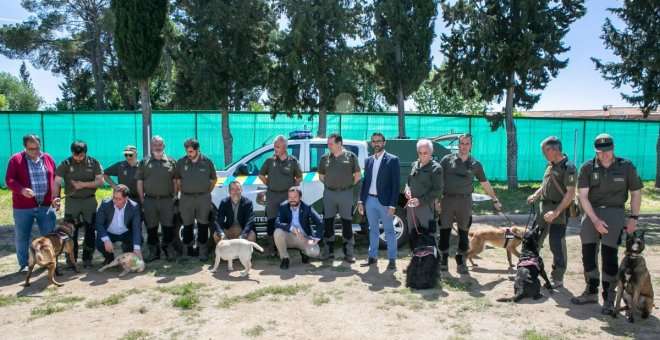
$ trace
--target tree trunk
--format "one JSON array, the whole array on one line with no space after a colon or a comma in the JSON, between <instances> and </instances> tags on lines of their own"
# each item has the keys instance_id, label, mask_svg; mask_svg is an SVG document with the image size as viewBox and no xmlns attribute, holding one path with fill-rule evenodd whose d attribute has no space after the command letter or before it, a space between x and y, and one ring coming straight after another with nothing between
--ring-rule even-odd
<instances>
[{"instance_id":1,"label":"tree trunk","mask_svg":"<svg viewBox=\"0 0 660 340\"><path fill-rule=\"evenodd\" d=\"M403 92L403 88L400 78L397 81L397 95L398 121L398 131L399 133L398 138L406 138L405 127L405 112L404 103L405 97ZM397 67L401 67L402 61L402 54L400 41L397 39L395 43L395 62Z\"/></svg>"},{"instance_id":2,"label":"tree trunk","mask_svg":"<svg viewBox=\"0 0 660 340\"><path fill-rule=\"evenodd\" d=\"M231 134L229 124L229 112L228 105L223 105L221 113L221 127L223 143L224 157L224 164L227 165L231 163L233 158L233 137Z\"/></svg>"},{"instance_id":3,"label":"tree trunk","mask_svg":"<svg viewBox=\"0 0 660 340\"><path fill-rule=\"evenodd\" d=\"M94 6L90 6L91 8L90 18L92 27L90 27L92 36L91 49L92 49L91 60L92 72L95 84L96 110L106 110L105 99L105 81L103 76L104 74L104 56L101 37L101 21L99 16L98 7Z\"/></svg>"},{"instance_id":4,"label":"tree trunk","mask_svg":"<svg viewBox=\"0 0 660 340\"><path fill-rule=\"evenodd\" d=\"M660 188L660 126L659 124L658 137L656 144L656 175L655 186L656 188Z\"/></svg>"},{"instance_id":5,"label":"tree trunk","mask_svg":"<svg viewBox=\"0 0 660 340\"><path fill-rule=\"evenodd\" d=\"M509 80L509 87L507 91L505 113L505 118L507 138L507 182L509 190L518 188L517 169L517 133L513 116L513 106L514 82L515 72L511 72Z\"/></svg>"},{"instance_id":6,"label":"tree trunk","mask_svg":"<svg viewBox=\"0 0 660 340\"><path fill-rule=\"evenodd\" d=\"M141 96L142 122L142 144L143 154L145 157L151 155L150 145L151 145L150 141L152 136L152 118L151 120L152 109L150 101L149 84L149 79L143 79L139 80Z\"/></svg>"},{"instance_id":7,"label":"tree trunk","mask_svg":"<svg viewBox=\"0 0 660 340\"><path fill-rule=\"evenodd\" d=\"M319 138L326 138L327 130L327 109L325 105L321 105L319 109L319 120L317 136ZM319 103L322 103L324 93L323 92L319 90ZM341 131L338 132L341 133Z\"/></svg>"}]
</instances>

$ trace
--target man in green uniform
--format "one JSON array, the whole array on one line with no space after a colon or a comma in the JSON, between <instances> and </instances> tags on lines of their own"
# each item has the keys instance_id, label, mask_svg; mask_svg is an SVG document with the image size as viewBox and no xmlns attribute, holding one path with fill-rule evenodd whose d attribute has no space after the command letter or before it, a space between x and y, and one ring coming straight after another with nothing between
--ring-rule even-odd
<instances>
[{"instance_id":1,"label":"man in green uniform","mask_svg":"<svg viewBox=\"0 0 660 340\"><path fill-rule=\"evenodd\" d=\"M355 263L354 248L355 241L352 229L353 187L361 178L361 171L357 156L343 147L343 140L340 134L334 133L329 135L327 140L329 152L322 157L318 165L319 178L324 184L323 200L324 218L324 250L320 260L334 259L334 218L339 213L342 223L342 232L344 260L350 263Z\"/></svg>"},{"instance_id":2,"label":"man in green uniform","mask_svg":"<svg viewBox=\"0 0 660 340\"><path fill-rule=\"evenodd\" d=\"M273 143L274 151L274 155L265 160L259 172L259 178L266 187L267 185L266 200L267 233L269 245L268 256L273 257L277 254L273 236L275 228L275 222L279 209L281 203L287 200L287 193L288 189L294 186L298 186L302 180L302 170L296 157L287 153L288 142L285 136L279 134Z\"/></svg>"},{"instance_id":3,"label":"man in green uniform","mask_svg":"<svg viewBox=\"0 0 660 340\"><path fill-rule=\"evenodd\" d=\"M582 247L582 259L586 284L586 289L581 295L570 299L575 304L598 303L599 278L602 282L602 289L603 305L601 313L605 315L613 314L618 263L617 249L621 242L621 237L624 230L628 233L633 233L636 229L641 202L643 185L635 167L630 160L613 156L614 144L611 136L604 133L597 136L594 143L596 154L595 158L587 161L581 166L578 177L578 193L583 212L580 236ZM628 198L628 192L630 192L631 213L626 220L624 206ZM602 279L597 264L599 249L599 242L602 261Z\"/></svg>"},{"instance_id":4,"label":"man in green uniform","mask_svg":"<svg viewBox=\"0 0 660 340\"><path fill-rule=\"evenodd\" d=\"M464 256L469 251L468 231L471 224L473 183L475 176L485 191L489 195L496 210L500 210L502 206L498 200L485 174L481 163L471 156L472 136L466 133L459 137L458 153L445 156L440 162L443 172L444 186L443 197L440 204L441 210L440 220L439 247L442 256L441 261L441 270L448 271L448 260L449 240L453 223L457 222L459 240L457 253L455 257L458 272L465 275L468 271Z\"/></svg>"},{"instance_id":5,"label":"man in green uniform","mask_svg":"<svg viewBox=\"0 0 660 340\"><path fill-rule=\"evenodd\" d=\"M411 250L418 246L417 242L418 238L422 235L435 237L436 230L435 211L435 205L436 199L441 199L443 188L443 175L442 168L439 163L432 159L433 153L433 145L431 141L427 139L422 139L417 142L417 146L418 160L412 163L410 175L404 192L405 196L408 201L407 206L408 211L407 215L410 246Z\"/></svg>"},{"instance_id":6,"label":"man in green uniform","mask_svg":"<svg viewBox=\"0 0 660 340\"><path fill-rule=\"evenodd\" d=\"M75 141L71 146L72 156L62 161L56 169L52 190L55 200L59 199L62 181L64 181L66 199L65 210L65 216L72 218L81 223L77 224L74 233L74 253L77 260L78 250L78 234L80 226L84 228L83 253L83 263L85 268L91 266L95 244L95 219L97 204L95 196L96 189L103 184L103 173L101 165L97 160L87 155L87 144L82 141Z\"/></svg>"},{"instance_id":7,"label":"man in green uniform","mask_svg":"<svg viewBox=\"0 0 660 340\"><path fill-rule=\"evenodd\" d=\"M129 145L125 147L123 152L125 160L116 163L105 169L103 175L105 182L109 184L114 190L118 184L125 184L129 189L129 199L141 204L138 198L136 173L138 168L137 151L136 146ZM114 182L110 176L117 176L117 182Z\"/></svg>"},{"instance_id":8,"label":"man in green uniform","mask_svg":"<svg viewBox=\"0 0 660 340\"><path fill-rule=\"evenodd\" d=\"M211 192L215 187L217 180L216 170L212 160L201 154L199 141L191 138L183 143L187 154L176 162L175 175L180 194L179 208L183 225L183 243L189 250L193 246L194 236L193 228L196 220L198 230L197 239L199 246L199 261L204 262L208 259L207 255L208 251L207 242L211 232L209 217L212 210ZM187 260L187 251L184 249L181 261Z\"/></svg>"},{"instance_id":9,"label":"man in green uniform","mask_svg":"<svg viewBox=\"0 0 660 340\"><path fill-rule=\"evenodd\" d=\"M145 225L147 229L147 244L150 252L144 262L151 262L160 258L158 230L159 223L161 225L163 234L162 247L167 261L172 262L176 260L175 252L173 247L174 237L174 213L175 195L178 191L174 177L176 161L164 153L165 145L163 138L159 136L154 136L151 141L151 155L144 158L139 162L136 176L137 182L138 199L142 203Z\"/></svg>"},{"instance_id":10,"label":"man in green uniform","mask_svg":"<svg viewBox=\"0 0 660 340\"><path fill-rule=\"evenodd\" d=\"M540 249L549 233L549 239L550 249L553 255L553 260L551 276L553 287L558 288L563 286L563 279L567 264L567 253L565 239L566 227L568 218L566 209L572 202L575 195L575 187L577 180L577 170L573 163L569 162L567 156L562 153L562 144L559 138L552 136L542 141L541 146L543 154L548 162L541 187L533 194L528 197L528 202L533 204L540 198L541 202L539 212L535 221L542 231L538 244Z\"/></svg>"}]
</instances>

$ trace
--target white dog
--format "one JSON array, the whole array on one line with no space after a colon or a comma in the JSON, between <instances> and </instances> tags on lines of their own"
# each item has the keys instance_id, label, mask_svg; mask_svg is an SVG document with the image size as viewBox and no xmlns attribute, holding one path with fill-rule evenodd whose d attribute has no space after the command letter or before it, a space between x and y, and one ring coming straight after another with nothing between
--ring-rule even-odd
<instances>
[{"instance_id":1,"label":"white dog","mask_svg":"<svg viewBox=\"0 0 660 340\"><path fill-rule=\"evenodd\" d=\"M251 257L254 249L255 249L263 253L263 248L256 243L243 239L233 239L231 240L221 240L217 245L215 249L215 261L214 266L211 270L212 274L216 272L221 260L225 260L228 261L228 270L233 271L233 260L238 258L245 269L239 276L243 277L247 276L251 268Z\"/></svg>"},{"instance_id":2,"label":"white dog","mask_svg":"<svg viewBox=\"0 0 660 340\"><path fill-rule=\"evenodd\" d=\"M103 272L107 268L119 265L123 266L123 271L119 275L119 277L123 277L128 273L132 271L140 272L144 271L145 267L145 263L138 256L131 252L127 252L118 256L111 262L105 266L99 269L99 272Z\"/></svg>"}]
</instances>

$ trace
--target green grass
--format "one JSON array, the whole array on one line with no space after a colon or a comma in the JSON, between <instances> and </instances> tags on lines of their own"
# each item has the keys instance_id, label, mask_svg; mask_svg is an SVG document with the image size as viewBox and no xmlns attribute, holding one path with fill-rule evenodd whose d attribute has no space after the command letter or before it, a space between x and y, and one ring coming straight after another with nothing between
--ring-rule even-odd
<instances>
[{"instance_id":1,"label":"green grass","mask_svg":"<svg viewBox=\"0 0 660 340\"><path fill-rule=\"evenodd\" d=\"M93 308L101 305L108 306L115 305L125 301L128 296L140 293L140 290L136 289L137 288L132 288L125 292L111 295L103 299L99 299L91 300L86 303L86 308Z\"/></svg>"},{"instance_id":2,"label":"green grass","mask_svg":"<svg viewBox=\"0 0 660 340\"><path fill-rule=\"evenodd\" d=\"M330 298L324 294L322 292L321 294L317 294L313 296L312 303L316 306L318 306L329 303L330 302Z\"/></svg>"},{"instance_id":3,"label":"green grass","mask_svg":"<svg viewBox=\"0 0 660 340\"><path fill-rule=\"evenodd\" d=\"M441 280L441 285L444 290L451 291L459 291L468 292L470 289L471 284L472 286L472 282L468 281L469 282L462 282L459 280L453 277L442 277Z\"/></svg>"},{"instance_id":4,"label":"green grass","mask_svg":"<svg viewBox=\"0 0 660 340\"><path fill-rule=\"evenodd\" d=\"M266 330L263 326L259 325L255 326L254 326L247 329L243 329L242 332L245 335L249 337L257 337L262 335Z\"/></svg>"},{"instance_id":5,"label":"green grass","mask_svg":"<svg viewBox=\"0 0 660 340\"><path fill-rule=\"evenodd\" d=\"M169 293L176 296L172 301L172 305L175 307L186 310L190 310L199 304L200 299L197 293L205 284L189 282L188 283L176 285L165 287L158 287L155 289L161 292Z\"/></svg>"},{"instance_id":6,"label":"green grass","mask_svg":"<svg viewBox=\"0 0 660 340\"><path fill-rule=\"evenodd\" d=\"M125 340L131 340L146 339L150 337L150 333L148 331L142 330L137 330L131 329L123 335L120 339Z\"/></svg>"},{"instance_id":7,"label":"green grass","mask_svg":"<svg viewBox=\"0 0 660 340\"><path fill-rule=\"evenodd\" d=\"M551 336L542 334L534 328L535 329L525 329L520 337L525 340L549 340L552 338Z\"/></svg>"},{"instance_id":8,"label":"green grass","mask_svg":"<svg viewBox=\"0 0 660 340\"><path fill-rule=\"evenodd\" d=\"M70 308L70 306L60 305L47 305L49 306L40 307L36 307L31 310L31 315L30 319L35 319L46 316L56 313L64 311Z\"/></svg>"},{"instance_id":9,"label":"green grass","mask_svg":"<svg viewBox=\"0 0 660 340\"><path fill-rule=\"evenodd\" d=\"M218 303L217 307L222 308L228 308L239 303L246 303L255 302L267 296L293 296L299 293L308 291L312 284L295 284L293 285L278 285L261 288L244 295L225 297Z\"/></svg>"},{"instance_id":10,"label":"green grass","mask_svg":"<svg viewBox=\"0 0 660 340\"><path fill-rule=\"evenodd\" d=\"M0 307L4 307L25 302L29 301L28 300L27 298L14 295L6 294L0 294Z\"/></svg>"}]
</instances>

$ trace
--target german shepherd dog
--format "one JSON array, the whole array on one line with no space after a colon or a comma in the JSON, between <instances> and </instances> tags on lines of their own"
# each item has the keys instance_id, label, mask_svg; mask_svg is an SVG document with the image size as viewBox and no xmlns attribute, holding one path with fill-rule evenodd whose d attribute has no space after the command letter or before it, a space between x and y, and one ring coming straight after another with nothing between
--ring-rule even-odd
<instances>
[{"instance_id":1,"label":"german shepherd dog","mask_svg":"<svg viewBox=\"0 0 660 340\"><path fill-rule=\"evenodd\" d=\"M644 257L641 254L645 246L643 231L639 236L635 234L631 235L627 234L625 255L622 260L617 273L617 287L616 304L612 317L617 317L619 310L628 310L627 314L629 322L634 322L637 315L641 315L642 320L648 318L653 308L654 302L654 292L652 286L650 274L646 265ZM622 297L626 306L622 309L620 308Z\"/></svg>"},{"instance_id":2,"label":"german shepherd dog","mask_svg":"<svg viewBox=\"0 0 660 340\"><path fill-rule=\"evenodd\" d=\"M537 300L543 297L541 293L541 284L539 279L539 275L544 279L545 283L544 287L546 287L550 293L553 293L553 288L546 273L543 260L540 256L538 250L538 242L541 232L538 226L526 231L522 239L522 248L520 258L518 263L514 286L514 297L510 298L501 298L496 300L500 302L519 302L521 299L529 297Z\"/></svg>"},{"instance_id":3,"label":"german shepherd dog","mask_svg":"<svg viewBox=\"0 0 660 340\"><path fill-rule=\"evenodd\" d=\"M473 257L482 252L488 244L494 247L502 248L506 249L508 262L510 267L514 267L512 260L512 254L519 258L520 254L516 248L522 243L522 238L525 231L524 228L514 226L510 228L503 228L489 227L474 229L469 231L469 250L467 256L468 259L473 266L477 266L473 261Z\"/></svg>"},{"instance_id":4,"label":"german shepherd dog","mask_svg":"<svg viewBox=\"0 0 660 340\"><path fill-rule=\"evenodd\" d=\"M55 280L55 275L61 275L58 269L58 257L62 252L66 253L74 267L75 272L79 272L77 267L73 249L74 245L74 241L72 236L75 220L71 218L64 218L51 234L39 237L32 241L29 254L29 269L26 275L25 282L26 287L30 285L30 279L34 266L37 264L48 269L48 279L50 283L59 287L64 285Z\"/></svg>"},{"instance_id":5,"label":"german shepherd dog","mask_svg":"<svg viewBox=\"0 0 660 340\"><path fill-rule=\"evenodd\" d=\"M407 268L406 277L406 287L417 289L428 289L436 287L440 276L439 270L440 260L440 255L437 249L434 236L424 233L418 237L419 246L414 249L412 258Z\"/></svg>"}]
</instances>

